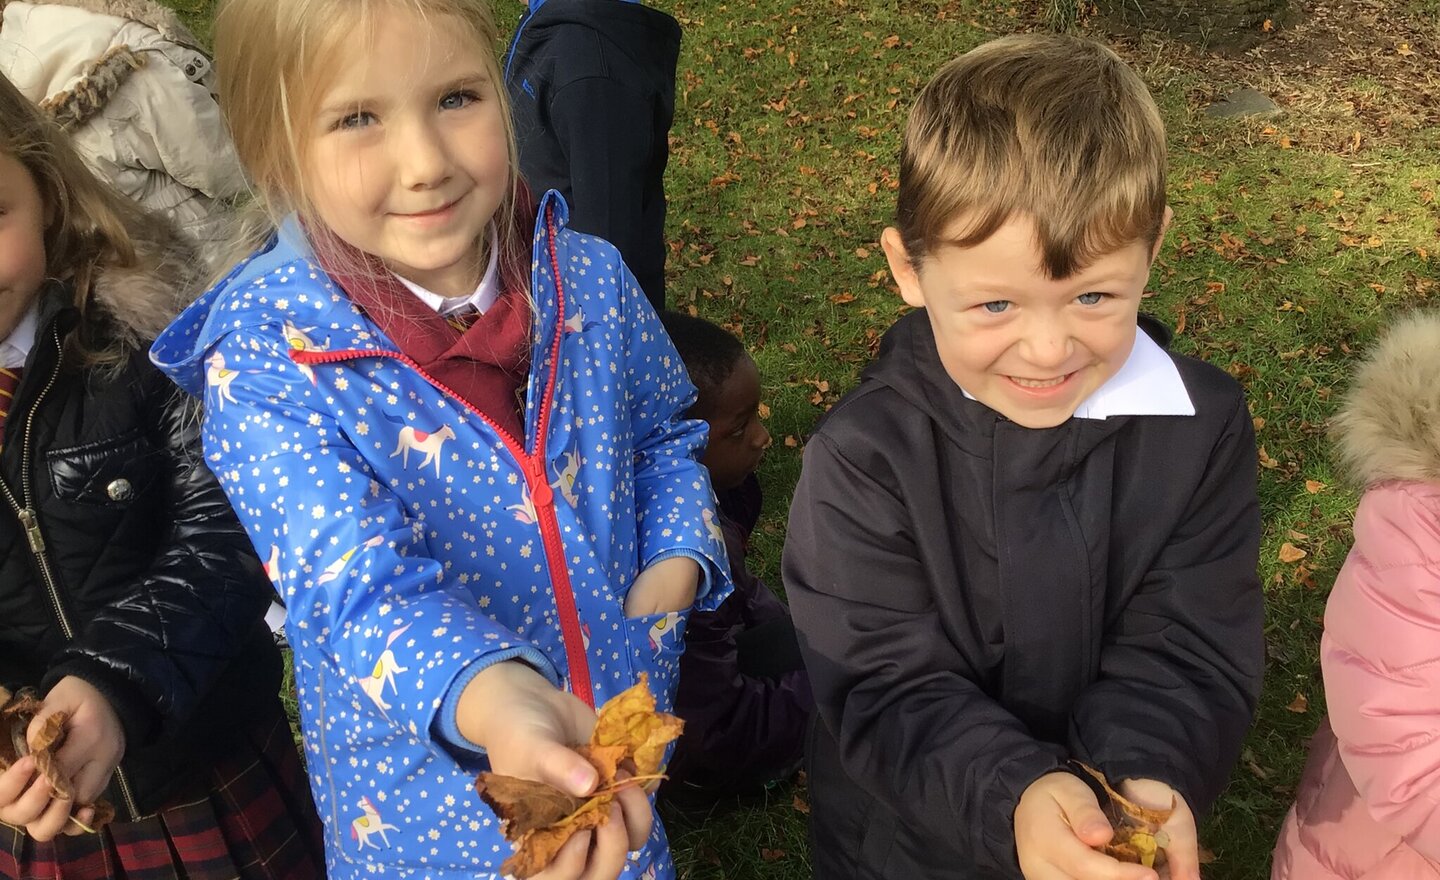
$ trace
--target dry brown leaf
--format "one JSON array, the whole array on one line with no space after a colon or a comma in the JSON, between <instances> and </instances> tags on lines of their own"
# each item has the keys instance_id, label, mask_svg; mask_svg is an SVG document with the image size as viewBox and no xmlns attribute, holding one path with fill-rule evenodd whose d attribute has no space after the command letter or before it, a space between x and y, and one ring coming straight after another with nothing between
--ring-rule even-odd
<instances>
[{"instance_id":1,"label":"dry brown leaf","mask_svg":"<svg viewBox=\"0 0 1440 880\"><path fill-rule=\"evenodd\" d=\"M1308 494L1317 494L1327 488L1325 483L1315 480L1306 480L1304 485Z\"/></svg>"},{"instance_id":2,"label":"dry brown leaf","mask_svg":"<svg viewBox=\"0 0 1440 880\"><path fill-rule=\"evenodd\" d=\"M68 779L55 756L65 737L65 726L69 715L60 711L49 716L34 737L28 737L29 727L43 706L36 691L26 687L14 693L0 687L0 696L5 697L0 704L0 770L6 769L21 757L32 754L39 772L49 781L56 797L67 801L75 795ZM112 821L115 814L112 806L103 800L92 804L75 804L74 811L87 807L94 807L95 815L90 826L80 826L92 831Z\"/></svg>"},{"instance_id":3,"label":"dry brown leaf","mask_svg":"<svg viewBox=\"0 0 1440 880\"><path fill-rule=\"evenodd\" d=\"M1284 542L1281 547L1278 554L1279 561L1287 564L1297 562L1308 555L1306 551L1289 542Z\"/></svg>"},{"instance_id":4,"label":"dry brown leaf","mask_svg":"<svg viewBox=\"0 0 1440 880\"><path fill-rule=\"evenodd\" d=\"M1142 806L1131 801L1112 788L1103 774L1091 767L1081 764L1081 768L1098 782L1110 800L1101 806L1115 831L1111 841L1100 848L1102 852L1121 862L1141 864L1147 867L1163 866L1166 862L1164 849L1168 844L1168 837L1162 829L1176 808L1174 801L1169 809L1158 810Z\"/></svg>"},{"instance_id":5,"label":"dry brown leaf","mask_svg":"<svg viewBox=\"0 0 1440 880\"><path fill-rule=\"evenodd\" d=\"M513 838L535 829L552 825L578 810L583 801L545 783L485 772L480 774L475 784L477 792L505 825L507 836Z\"/></svg>"},{"instance_id":6,"label":"dry brown leaf","mask_svg":"<svg viewBox=\"0 0 1440 880\"><path fill-rule=\"evenodd\" d=\"M587 744L583 746L576 747L576 751L586 758L598 772L602 787L609 784L613 784L620 765L628 756L628 749L623 745L600 746Z\"/></svg>"},{"instance_id":7,"label":"dry brown leaf","mask_svg":"<svg viewBox=\"0 0 1440 880\"><path fill-rule=\"evenodd\" d=\"M1308 710L1308 698L1303 694L1297 692L1295 698L1286 707L1287 711L1299 714L1305 714Z\"/></svg>"},{"instance_id":8,"label":"dry brown leaf","mask_svg":"<svg viewBox=\"0 0 1440 880\"><path fill-rule=\"evenodd\" d=\"M610 817L609 805L613 800L613 793L588 799L575 813L568 816L561 822L545 828L536 829L521 836L517 842L517 851L500 866L503 873L519 880L524 880L539 873L549 866L565 843L576 833L600 827L607 823Z\"/></svg>"},{"instance_id":9,"label":"dry brown leaf","mask_svg":"<svg viewBox=\"0 0 1440 880\"><path fill-rule=\"evenodd\" d=\"M475 785L482 798L501 820L505 838L516 845L517 851L501 866L505 874L524 880L546 869L573 834L607 824L616 795L626 787L660 778L658 771L667 745L677 737L684 725L680 718L656 711L655 700L648 688L648 677L642 672L636 685L608 700L600 709L590 743L574 749L597 769L599 781L595 794L578 799L548 785L491 773L480 773ZM627 771L634 764L634 777L616 778L623 766Z\"/></svg>"}]
</instances>

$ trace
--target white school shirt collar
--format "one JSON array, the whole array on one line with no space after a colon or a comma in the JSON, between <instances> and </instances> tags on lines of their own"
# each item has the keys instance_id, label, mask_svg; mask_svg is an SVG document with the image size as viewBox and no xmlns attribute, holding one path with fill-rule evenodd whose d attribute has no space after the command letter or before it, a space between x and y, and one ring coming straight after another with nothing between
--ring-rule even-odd
<instances>
[{"instance_id":1,"label":"white school shirt collar","mask_svg":"<svg viewBox=\"0 0 1440 880\"><path fill-rule=\"evenodd\" d=\"M1195 416L1195 407L1174 360L1142 329L1137 329L1136 341L1128 358L1122 367L1075 409L1074 417L1097 420L1120 416ZM967 399L976 399L969 391L961 388Z\"/></svg>"},{"instance_id":2,"label":"white school shirt collar","mask_svg":"<svg viewBox=\"0 0 1440 880\"><path fill-rule=\"evenodd\" d=\"M37 296L25 314L6 339L0 343L0 367L13 370L23 368L29 353L33 346L39 323L39 297Z\"/></svg>"},{"instance_id":3,"label":"white school shirt collar","mask_svg":"<svg viewBox=\"0 0 1440 880\"><path fill-rule=\"evenodd\" d=\"M448 298L420 286L398 275L397 279L430 308L442 316L446 316L471 308L483 315L495 302L499 295L498 262L498 233L493 223L489 229L490 244L488 265L475 291L468 295Z\"/></svg>"}]
</instances>

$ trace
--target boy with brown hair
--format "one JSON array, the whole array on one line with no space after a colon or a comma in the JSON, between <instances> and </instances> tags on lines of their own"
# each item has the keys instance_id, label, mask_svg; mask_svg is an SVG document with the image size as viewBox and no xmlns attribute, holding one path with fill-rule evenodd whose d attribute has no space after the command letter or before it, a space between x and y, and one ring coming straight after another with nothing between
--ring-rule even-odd
<instances>
[{"instance_id":1,"label":"boy with brown hair","mask_svg":"<svg viewBox=\"0 0 1440 880\"><path fill-rule=\"evenodd\" d=\"M926 86L911 114L903 143L897 220L881 240L902 297L919 310L898 320L857 388L834 408L808 446L790 517L783 573L821 717L808 754L816 878L1156 880L1158 871L1099 853L1113 832L1076 763L1097 767L1133 801L1169 809L1166 877L1199 880L1196 822L1222 790L1254 713L1263 675L1262 595L1256 571L1260 530L1252 424L1242 391L1223 371L1164 349L1169 334L1137 310L1167 224L1164 125L1143 83L1110 50L1077 38L1029 34L994 40L951 62Z\"/></svg>"}]
</instances>

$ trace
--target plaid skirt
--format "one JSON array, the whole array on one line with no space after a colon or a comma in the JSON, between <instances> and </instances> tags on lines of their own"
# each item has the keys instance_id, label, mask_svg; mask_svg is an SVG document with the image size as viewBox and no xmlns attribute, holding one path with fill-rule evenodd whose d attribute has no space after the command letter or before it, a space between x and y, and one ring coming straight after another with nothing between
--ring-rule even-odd
<instances>
[{"instance_id":1,"label":"plaid skirt","mask_svg":"<svg viewBox=\"0 0 1440 880\"><path fill-rule=\"evenodd\" d=\"M244 741L211 771L212 789L207 797L170 807L136 822L116 822L97 833L60 837L43 844L8 826L0 825L0 876L17 880L292 880L319 880L325 876L322 831L288 724L283 718L251 731Z\"/></svg>"}]
</instances>

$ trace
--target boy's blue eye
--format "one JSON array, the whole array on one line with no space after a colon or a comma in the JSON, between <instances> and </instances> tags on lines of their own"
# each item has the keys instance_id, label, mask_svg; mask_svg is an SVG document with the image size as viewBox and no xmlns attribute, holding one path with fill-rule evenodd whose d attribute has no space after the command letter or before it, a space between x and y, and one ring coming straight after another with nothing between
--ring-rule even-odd
<instances>
[{"instance_id":1,"label":"boy's blue eye","mask_svg":"<svg viewBox=\"0 0 1440 880\"><path fill-rule=\"evenodd\" d=\"M1010 301L1000 300L983 303L983 306L988 312L997 314L1006 311L1011 304Z\"/></svg>"},{"instance_id":2,"label":"boy's blue eye","mask_svg":"<svg viewBox=\"0 0 1440 880\"><path fill-rule=\"evenodd\" d=\"M439 100L439 105L442 110L454 110L461 109L478 100L478 96L472 92L468 91L455 91L445 95Z\"/></svg>"},{"instance_id":3,"label":"boy's blue eye","mask_svg":"<svg viewBox=\"0 0 1440 880\"><path fill-rule=\"evenodd\" d=\"M1076 301L1084 305L1095 305L1107 298L1108 294L1101 292L1088 292L1078 296Z\"/></svg>"}]
</instances>

